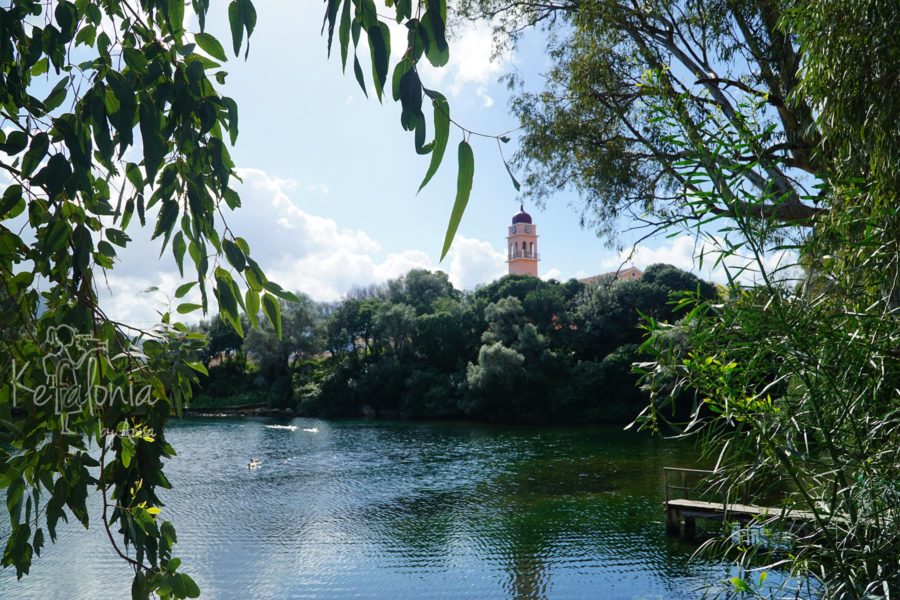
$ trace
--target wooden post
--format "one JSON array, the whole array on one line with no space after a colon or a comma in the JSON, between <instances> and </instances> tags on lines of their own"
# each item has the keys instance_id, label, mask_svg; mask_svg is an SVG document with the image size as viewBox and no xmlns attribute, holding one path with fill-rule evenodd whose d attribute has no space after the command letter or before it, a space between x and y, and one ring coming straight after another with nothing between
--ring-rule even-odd
<instances>
[{"instance_id":1,"label":"wooden post","mask_svg":"<svg viewBox=\"0 0 900 600\"><path fill-rule=\"evenodd\" d=\"M668 509L669 497L668 471L665 467L663 470L664 474L664 496L666 508Z\"/></svg>"},{"instance_id":2,"label":"wooden post","mask_svg":"<svg viewBox=\"0 0 900 600\"><path fill-rule=\"evenodd\" d=\"M667 506L666 509L666 525L667 533L672 536L678 536L680 532L680 516L678 510Z\"/></svg>"},{"instance_id":3,"label":"wooden post","mask_svg":"<svg viewBox=\"0 0 900 600\"><path fill-rule=\"evenodd\" d=\"M685 539L692 540L694 539L696 532L696 519L693 517L684 517L684 525L683 536Z\"/></svg>"}]
</instances>

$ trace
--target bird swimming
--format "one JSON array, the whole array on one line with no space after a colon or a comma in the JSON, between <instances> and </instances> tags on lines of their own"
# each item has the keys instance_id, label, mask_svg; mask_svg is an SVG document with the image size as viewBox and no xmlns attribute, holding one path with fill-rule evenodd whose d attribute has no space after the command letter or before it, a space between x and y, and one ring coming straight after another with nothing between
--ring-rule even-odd
<instances>
[{"instance_id":1,"label":"bird swimming","mask_svg":"<svg viewBox=\"0 0 900 600\"><path fill-rule=\"evenodd\" d=\"M298 427L294 425L265 425L266 428L271 429L278 429L292 431L296 431Z\"/></svg>"}]
</instances>

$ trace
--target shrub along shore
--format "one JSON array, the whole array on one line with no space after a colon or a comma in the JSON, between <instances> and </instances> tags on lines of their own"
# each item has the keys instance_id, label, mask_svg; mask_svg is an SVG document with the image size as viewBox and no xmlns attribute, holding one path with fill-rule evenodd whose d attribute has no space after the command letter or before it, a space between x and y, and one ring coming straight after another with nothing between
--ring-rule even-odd
<instances>
[{"instance_id":1,"label":"shrub along shore","mask_svg":"<svg viewBox=\"0 0 900 600\"><path fill-rule=\"evenodd\" d=\"M331 418L364 416L409 419L464 419L510 423L629 423L648 402L630 366L641 359L642 317L671 322L678 319L674 300L684 292L715 298L716 287L670 265L651 265L640 280L617 280L610 276L588 285L573 279L563 282L519 275L507 276L469 293L455 289L444 273L416 270L380 286L355 290L338 303L318 303L305 296L282 306L282 339L278 339L271 328L250 329L243 340L217 317L198 326L210 338L204 354L209 375L202 380L191 409L192 414L295 415Z\"/></svg>"}]
</instances>

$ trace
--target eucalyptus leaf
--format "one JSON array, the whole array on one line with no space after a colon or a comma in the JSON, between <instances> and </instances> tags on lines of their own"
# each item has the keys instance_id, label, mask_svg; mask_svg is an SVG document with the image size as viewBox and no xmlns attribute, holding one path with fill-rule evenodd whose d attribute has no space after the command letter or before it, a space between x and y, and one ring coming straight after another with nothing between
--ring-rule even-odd
<instances>
[{"instance_id":1,"label":"eucalyptus leaf","mask_svg":"<svg viewBox=\"0 0 900 600\"><path fill-rule=\"evenodd\" d=\"M281 312L279 304L275 297L267 293L262 296L262 302L263 310L267 318L275 330L276 336L280 340L282 337Z\"/></svg>"},{"instance_id":2,"label":"eucalyptus leaf","mask_svg":"<svg viewBox=\"0 0 900 600\"><path fill-rule=\"evenodd\" d=\"M224 49L219 41L213 36L207 33L198 33L193 36L195 41L199 47L212 57L220 61L226 61L227 59Z\"/></svg>"},{"instance_id":3,"label":"eucalyptus leaf","mask_svg":"<svg viewBox=\"0 0 900 600\"><path fill-rule=\"evenodd\" d=\"M446 233L441 254L441 261L445 258L451 246L468 202L472 187L474 172L474 156L470 145L464 139L458 146L458 167L457 192Z\"/></svg>"},{"instance_id":4,"label":"eucalyptus leaf","mask_svg":"<svg viewBox=\"0 0 900 600\"><path fill-rule=\"evenodd\" d=\"M431 152L431 160L428 169L424 178L418 189L418 193L423 189L435 174L441 163L449 140L450 122L450 117L449 106L444 96L437 92L426 90L426 92L432 99L434 114L435 139L433 148Z\"/></svg>"}]
</instances>

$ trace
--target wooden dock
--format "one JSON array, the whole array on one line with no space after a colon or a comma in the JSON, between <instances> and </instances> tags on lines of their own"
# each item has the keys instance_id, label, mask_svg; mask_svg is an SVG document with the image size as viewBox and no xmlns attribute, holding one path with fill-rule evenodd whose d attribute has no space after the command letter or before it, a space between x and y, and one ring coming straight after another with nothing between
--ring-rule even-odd
<instances>
[{"instance_id":1,"label":"wooden dock","mask_svg":"<svg viewBox=\"0 0 900 600\"><path fill-rule=\"evenodd\" d=\"M737 503L716 502L705 500L686 498L674 498L670 495L674 489L686 495L697 494L700 489L700 485L687 486L688 477L709 476L713 471L664 467L666 524L667 532L671 535L693 538L696 530L696 518L723 521L734 521L745 523L755 520L770 518L801 525L815 519L814 513ZM673 476L678 483L670 482Z\"/></svg>"}]
</instances>

